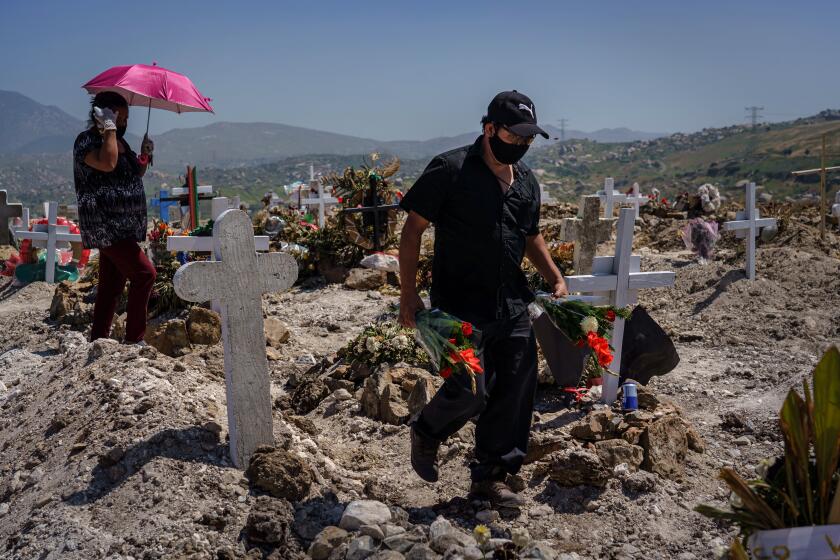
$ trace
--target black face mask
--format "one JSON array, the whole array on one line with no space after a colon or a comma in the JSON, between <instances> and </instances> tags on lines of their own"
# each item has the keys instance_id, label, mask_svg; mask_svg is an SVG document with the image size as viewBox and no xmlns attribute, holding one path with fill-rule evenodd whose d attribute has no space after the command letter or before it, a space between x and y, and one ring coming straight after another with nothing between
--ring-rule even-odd
<instances>
[{"instance_id":1,"label":"black face mask","mask_svg":"<svg viewBox=\"0 0 840 560\"><path fill-rule=\"evenodd\" d=\"M127 130L127 125L123 126L117 126L116 134L119 139L123 138Z\"/></svg>"},{"instance_id":2,"label":"black face mask","mask_svg":"<svg viewBox=\"0 0 840 560\"><path fill-rule=\"evenodd\" d=\"M526 144L522 145L511 144L503 141L496 135L489 137L489 144L494 157L498 162L505 164L512 165L519 161L526 153L530 146Z\"/></svg>"}]
</instances>

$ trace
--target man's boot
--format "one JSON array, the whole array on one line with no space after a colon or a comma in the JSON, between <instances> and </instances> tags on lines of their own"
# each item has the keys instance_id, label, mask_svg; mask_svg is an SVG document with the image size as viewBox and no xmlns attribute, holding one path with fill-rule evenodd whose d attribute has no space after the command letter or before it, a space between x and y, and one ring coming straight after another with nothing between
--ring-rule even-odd
<instances>
[{"instance_id":1,"label":"man's boot","mask_svg":"<svg viewBox=\"0 0 840 560\"><path fill-rule=\"evenodd\" d=\"M437 456L440 445L440 442L428 438L417 432L413 425L410 430L411 446L411 463L414 470L422 479L428 482L437 482L439 475Z\"/></svg>"},{"instance_id":2,"label":"man's boot","mask_svg":"<svg viewBox=\"0 0 840 560\"><path fill-rule=\"evenodd\" d=\"M499 480L487 479L488 480L474 481L471 486L470 495L490 501L493 506L498 507L516 509L520 508L525 505L525 500L522 496L515 492L503 481Z\"/></svg>"}]
</instances>

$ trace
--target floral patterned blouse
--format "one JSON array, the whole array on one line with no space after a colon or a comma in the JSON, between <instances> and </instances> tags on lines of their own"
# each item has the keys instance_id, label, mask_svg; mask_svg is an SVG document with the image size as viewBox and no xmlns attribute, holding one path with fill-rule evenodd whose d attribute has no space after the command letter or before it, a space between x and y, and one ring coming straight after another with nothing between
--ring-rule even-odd
<instances>
[{"instance_id":1,"label":"floral patterned blouse","mask_svg":"<svg viewBox=\"0 0 840 560\"><path fill-rule=\"evenodd\" d=\"M79 226L84 248L96 248L107 247L119 241L126 240L144 241L146 237L147 223L146 199L139 165L135 154L124 140L117 140L123 143L125 151L119 154L116 168L111 172L101 172L87 165L84 160L89 151L102 147L103 139L96 127L79 134L75 141L73 153L74 165L74 181L78 204Z\"/></svg>"}]
</instances>

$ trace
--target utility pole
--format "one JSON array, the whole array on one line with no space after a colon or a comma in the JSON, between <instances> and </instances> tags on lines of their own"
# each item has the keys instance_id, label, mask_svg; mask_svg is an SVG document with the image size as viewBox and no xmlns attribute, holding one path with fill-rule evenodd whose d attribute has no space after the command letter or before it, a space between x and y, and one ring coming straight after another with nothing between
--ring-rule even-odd
<instances>
[{"instance_id":1,"label":"utility pole","mask_svg":"<svg viewBox=\"0 0 840 560\"><path fill-rule=\"evenodd\" d=\"M745 108L745 112L746 110L749 114L749 118L751 122L751 126L754 130L758 122L759 118L761 118L760 111L764 111L764 107L754 106L750 106Z\"/></svg>"},{"instance_id":2,"label":"utility pole","mask_svg":"<svg viewBox=\"0 0 840 560\"><path fill-rule=\"evenodd\" d=\"M559 121L560 127L560 131L561 135L560 136L561 142L565 141L565 136L566 124L568 123L568 119L564 118L560 118Z\"/></svg>"}]
</instances>

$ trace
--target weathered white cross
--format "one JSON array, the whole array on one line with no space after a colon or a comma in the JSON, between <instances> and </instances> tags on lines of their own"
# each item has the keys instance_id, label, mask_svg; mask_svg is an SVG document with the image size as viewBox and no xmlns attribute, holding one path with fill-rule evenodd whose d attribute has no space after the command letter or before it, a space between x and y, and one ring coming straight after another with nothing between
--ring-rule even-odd
<instances>
[{"instance_id":1,"label":"weathered white cross","mask_svg":"<svg viewBox=\"0 0 840 560\"><path fill-rule=\"evenodd\" d=\"M213 252L214 248L213 238L208 236L195 236L181 235L167 237L167 250L172 251L203 252ZM228 199L227 197L214 197L211 202L212 216L212 220L217 220L224 211L231 209L238 209L239 205L239 198ZM250 234L254 239L257 251L269 251L270 240L268 236L253 236L253 229Z\"/></svg>"},{"instance_id":2,"label":"weathered white cross","mask_svg":"<svg viewBox=\"0 0 840 560\"><path fill-rule=\"evenodd\" d=\"M7 190L0 190L0 245L10 245L10 235L9 218L23 217L23 209L22 204L18 203L7 204Z\"/></svg>"},{"instance_id":3,"label":"weathered white cross","mask_svg":"<svg viewBox=\"0 0 840 560\"><path fill-rule=\"evenodd\" d=\"M736 215L736 221L725 222L721 225L725 231L735 231L738 238L746 238L746 275L749 280L755 280L755 268L756 238L759 234L761 228L776 226L776 220L772 218L760 218L760 213L755 204L755 196L756 186L754 182L746 184L745 211L739 211Z\"/></svg>"},{"instance_id":4,"label":"weathered white cross","mask_svg":"<svg viewBox=\"0 0 840 560\"><path fill-rule=\"evenodd\" d=\"M322 229L326 223L326 214L325 207L328 205L334 205L339 203L338 199L333 196L324 196L323 185L320 181L317 185L318 191L318 197L311 197L301 200L301 204L310 205L318 205L318 211L319 225Z\"/></svg>"},{"instance_id":5,"label":"weathered white cross","mask_svg":"<svg viewBox=\"0 0 840 560\"><path fill-rule=\"evenodd\" d=\"M556 199L553 198L549 192L545 188L544 184L540 183L539 185L540 189L540 200L541 204L552 204L556 203Z\"/></svg>"},{"instance_id":6,"label":"weathered white cross","mask_svg":"<svg viewBox=\"0 0 840 560\"><path fill-rule=\"evenodd\" d=\"M575 243L573 262L574 269L577 274L587 274L591 272L593 260L595 256L598 243L609 240L615 218L600 218L600 198L596 195L582 196L577 218L564 218L561 223L561 229L560 236L562 241Z\"/></svg>"},{"instance_id":7,"label":"weathered white cross","mask_svg":"<svg viewBox=\"0 0 840 560\"><path fill-rule=\"evenodd\" d=\"M633 208L621 208L618 222L615 255L594 258L592 274L569 276L565 278L569 292L588 293L606 296L610 305L621 307L636 304L639 289L667 287L675 283L675 273L670 271L658 272L640 272L640 257L632 254L632 247L635 221ZM614 322L611 343L614 349L614 358L608 369L614 375L606 375L603 381L602 400L610 405L616 399L621 366L622 348L625 320L617 316Z\"/></svg>"},{"instance_id":8,"label":"weathered white cross","mask_svg":"<svg viewBox=\"0 0 840 560\"><path fill-rule=\"evenodd\" d=\"M65 247L64 243L73 242L82 243L81 235L69 233L69 227L65 225L57 225L57 202L45 202L44 211L49 224L35 224L32 231L25 229L16 229L14 233L17 240L30 239L34 248L46 248L46 259L45 278L47 283L54 283L55 277L55 265L56 249Z\"/></svg>"},{"instance_id":9,"label":"weathered white cross","mask_svg":"<svg viewBox=\"0 0 840 560\"><path fill-rule=\"evenodd\" d=\"M640 194L640 188L638 183L634 183L632 189L631 195L625 195L625 202L632 205L635 210L635 219L638 220L640 216L640 206L646 205L649 201L648 197Z\"/></svg>"},{"instance_id":10,"label":"weathered white cross","mask_svg":"<svg viewBox=\"0 0 840 560\"><path fill-rule=\"evenodd\" d=\"M213 185L201 185L196 187L196 195L201 195L203 194L208 195L213 193ZM172 196L187 196L189 193L189 189L186 187L173 187L170 194Z\"/></svg>"},{"instance_id":11,"label":"weathered white cross","mask_svg":"<svg viewBox=\"0 0 840 560\"><path fill-rule=\"evenodd\" d=\"M612 218L614 214L614 208L616 203L620 203L626 199L626 195L614 190L614 181L611 177L605 179L604 186L604 190L600 191L596 193L604 203L604 218Z\"/></svg>"},{"instance_id":12,"label":"weathered white cross","mask_svg":"<svg viewBox=\"0 0 840 560\"><path fill-rule=\"evenodd\" d=\"M239 210L227 210L214 223L212 238L217 261L194 261L179 268L173 279L176 294L185 301L200 302L213 301L220 306L221 316L231 457L236 467L247 468L251 455L258 446L274 444L272 408L263 319L262 294L285 290L293 285L298 275L298 265L291 255L279 252L263 254L256 253L251 222L247 214Z\"/></svg>"}]
</instances>

